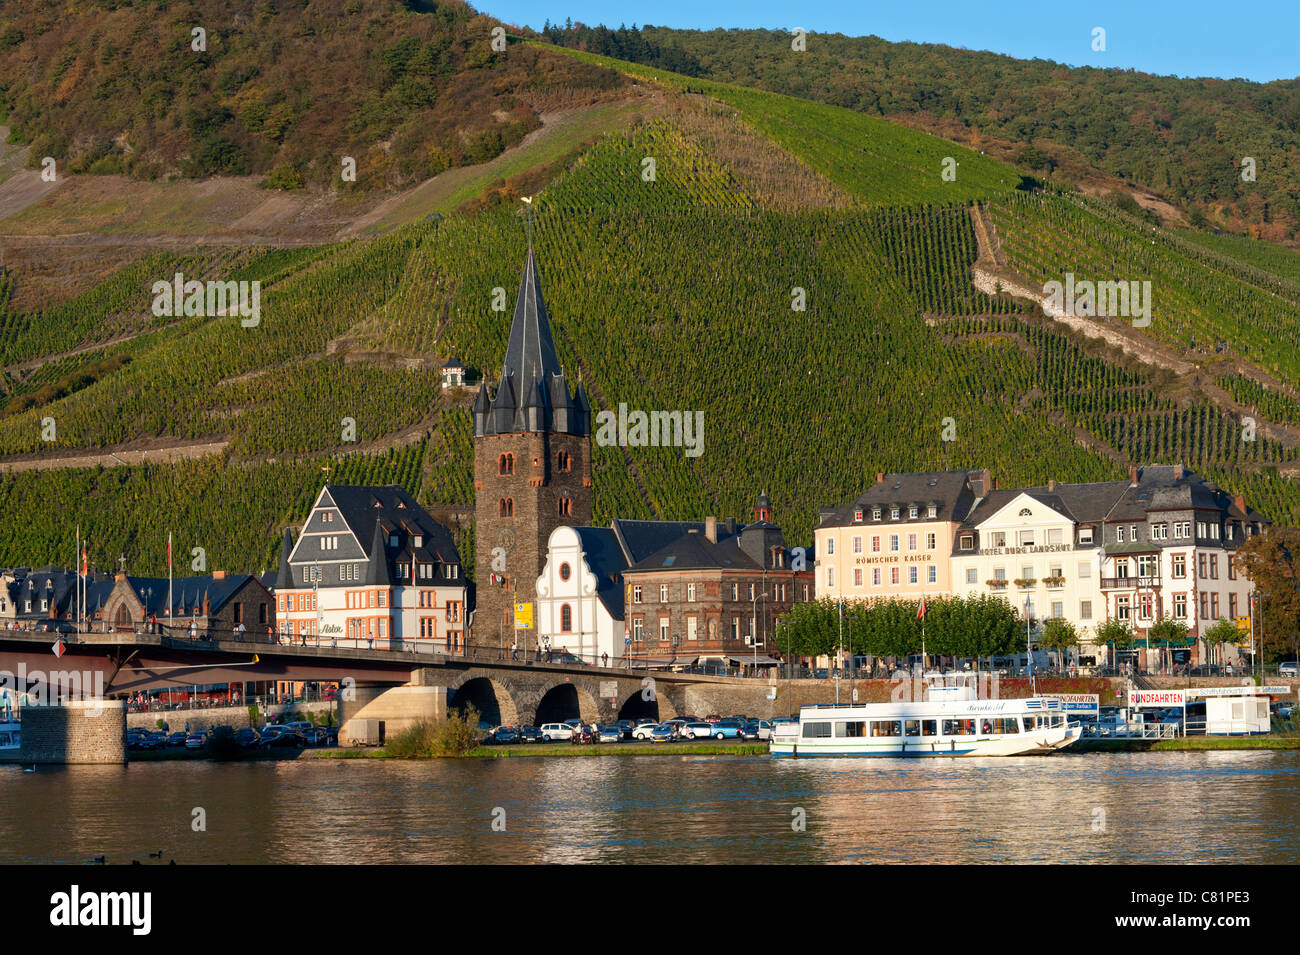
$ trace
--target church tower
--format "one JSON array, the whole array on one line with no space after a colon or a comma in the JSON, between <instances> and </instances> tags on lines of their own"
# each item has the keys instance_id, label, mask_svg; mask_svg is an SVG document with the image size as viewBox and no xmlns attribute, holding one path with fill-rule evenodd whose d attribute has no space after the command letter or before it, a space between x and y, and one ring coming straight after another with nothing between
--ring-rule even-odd
<instances>
[{"instance_id":1,"label":"church tower","mask_svg":"<svg viewBox=\"0 0 1300 955\"><path fill-rule=\"evenodd\" d=\"M591 485L590 406L581 382L572 396L558 360L530 241L501 377L494 394L482 383L474 409L474 444L476 575L476 605L471 641L478 646L510 646L514 639L513 604L536 601L535 584L543 569L550 532L560 525L591 525ZM535 647L536 631L528 632L528 647Z\"/></svg>"}]
</instances>

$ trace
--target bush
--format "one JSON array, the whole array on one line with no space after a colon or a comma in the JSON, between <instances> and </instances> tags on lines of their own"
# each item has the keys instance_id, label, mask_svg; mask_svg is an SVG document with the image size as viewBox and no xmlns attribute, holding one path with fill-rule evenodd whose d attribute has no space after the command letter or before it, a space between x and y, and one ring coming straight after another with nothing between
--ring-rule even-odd
<instances>
[{"instance_id":1,"label":"bush","mask_svg":"<svg viewBox=\"0 0 1300 955\"><path fill-rule=\"evenodd\" d=\"M263 184L267 188L286 190L294 190L303 188L305 181L301 173L289 162L277 164L271 171Z\"/></svg>"},{"instance_id":2,"label":"bush","mask_svg":"<svg viewBox=\"0 0 1300 955\"><path fill-rule=\"evenodd\" d=\"M478 713L471 705L462 712L454 713L440 721L421 721L402 732L388 739L384 748L388 755L400 758L420 758L462 756L477 746L479 741Z\"/></svg>"}]
</instances>

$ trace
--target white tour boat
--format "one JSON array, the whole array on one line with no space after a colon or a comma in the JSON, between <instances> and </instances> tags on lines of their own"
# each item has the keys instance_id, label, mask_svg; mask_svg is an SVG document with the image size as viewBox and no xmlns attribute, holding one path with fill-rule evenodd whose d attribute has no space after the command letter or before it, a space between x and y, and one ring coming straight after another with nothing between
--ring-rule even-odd
<instances>
[{"instance_id":1,"label":"white tour boat","mask_svg":"<svg viewBox=\"0 0 1300 955\"><path fill-rule=\"evenodd\" d=\"M851 705L819 704L802 706L798 723L787 723L774 728L768 749L773 756L823 757L836 756L941 757L1004 756L1047 754L1068 746L1081 736L1081 725L1068 722L1060 700L1050 697L1011 699L978 699L975 688L961 676L924 685L924 700Z\"/></svg>"}]
</instances>

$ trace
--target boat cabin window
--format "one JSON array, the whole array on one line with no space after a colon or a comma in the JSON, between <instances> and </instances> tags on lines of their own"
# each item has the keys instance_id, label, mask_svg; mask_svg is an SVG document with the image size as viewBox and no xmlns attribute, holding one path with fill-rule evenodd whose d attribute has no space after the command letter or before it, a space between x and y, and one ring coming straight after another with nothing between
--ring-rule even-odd
<instances>
[{"instance_id":1,"label":"boat cabin window","mask_svg":"<svg viewBox=\"0 0 1300 955\"><path fill-rule=\"evenodd\" d=\"M1038 718L1031 716L1024 716L1022 719L1025 732L1032 732L1037 728L1038 722ZM1050 718L1048 717L1043 717L1044 721Z\"/></svg>"},{"instance_id":2,"label":"boat cabin window","mask_svg":"<svg viewBox=\"0 0 1300 955\"><path fill-rule=\"evenodd\" d=\"M994 727L993 732L1003 734L1018 734L1020 730L1018 720L1014 717L1008 718L999 718L994 721Z\"/></svg>"},{"instance_id":3,"label":"boat cabin window","mask_svg":"<svg viewBox=\"0 0 1300 955\"><path fill-rule=\"evenodd\" d=\"M837 721L835 724L835 737L861 738L866 736L866 721Z\"/></svg>"},{"instance_id":4,"label":"boat cabin window","mask_svg":"<svg viewBox=\"0 0 1300 955\"><path fill-rule=\"evenodd\" d=\"M802 732L803 738L829 738L831 735L831 722L803 723Z\"/></svg>"},{"instance_id":5,"label":"boat cabin window","mask_svg":"<svg viewBox=\"0 0 1300 955\"><path fill-rule=\"evenodd\" d=\"M902 721L895 720L891 721L884 721L876 720L871 722L871 737L896 737L902 735Z\"/></svg>"},{"instance_id":6,"label":"boat cabin window","mask_svg":"<svg viewBox=\"0 0 1300 955\"><path fill-rule=\"evenodd\" d=\"M0 747L6 747L11 744L10 735L8 732L0 732Z\"/></svg>"},{"instance_id":7,"label":"boat cabin window","mask_svg":"<svg viewBox=\"0 0 1300 955\"><path fill-rule=\"evenodd\" d=\"M905 720L905 728L906 736L911 737L920 736L920 720L913 719Z\"/></svg>"},{"instance_id":8,"label":"boat cabin window","mask_svg":"<svg viewBox=\"0 0 1300 955\"><path fill-rule=\"evenodd\" d=\"M944 735L952 736L961 735L974 735L976 732L974 719L945 719L943 722L943 731Z\"/></svg>"},{"instance_id":9,"label":"boat cabin window","mask_svg":"<svg viewBox=\"0 0 1300 955\"><path fill-rule=\"evenodd\" d=\"M938 720L924 720L922 723L922 734L925 736L938 736Z\"/></svg>"}]
</instances>

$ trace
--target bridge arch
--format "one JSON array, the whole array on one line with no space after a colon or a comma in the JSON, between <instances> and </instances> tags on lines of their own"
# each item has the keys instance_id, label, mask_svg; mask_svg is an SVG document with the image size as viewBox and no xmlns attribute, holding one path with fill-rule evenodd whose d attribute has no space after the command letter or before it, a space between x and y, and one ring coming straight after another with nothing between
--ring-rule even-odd
<instances>
[{"instance_id":1,"label":"bridge arch","mask_svg":"<svg viewBox=\"0 0 1300 955\"><path fill-rule=\"evenodd\" d=\"M621 703L618 712L618 719L654 719L660 721L671 719L678 715L675 708L665 692L665 687L655 683L652 694L645 691L652 688L637 686ZM652 698L647 700L647 695Z\"/></svg>"},{"instance_id":2,"label":"bridge arch","mask_svg":"<svg viewBox=\"0 0 1300 955\"><path fill-rule=\"evenodd\" d=\"M473 705L478 712L481 720L495 726L520 724L519 710L509 689L505 684L485 676L469 676L451 688L454 694L450 704L460 712L468 705Z\"/></svg>"},{"instance_id":3,"label":"bridge arch","mask_svg":"<svg viewBox=\"0 0 1300 955\"><path fill-rule=\"evenodd\" d=\"M584 723L598 722L600 718L599 705L595 697L584 687L572 682L558 682L545 687L536 706L534 725L540 726L550 722L561 722L567 719L579 719Z\"/></svg>"}]
</instances>

